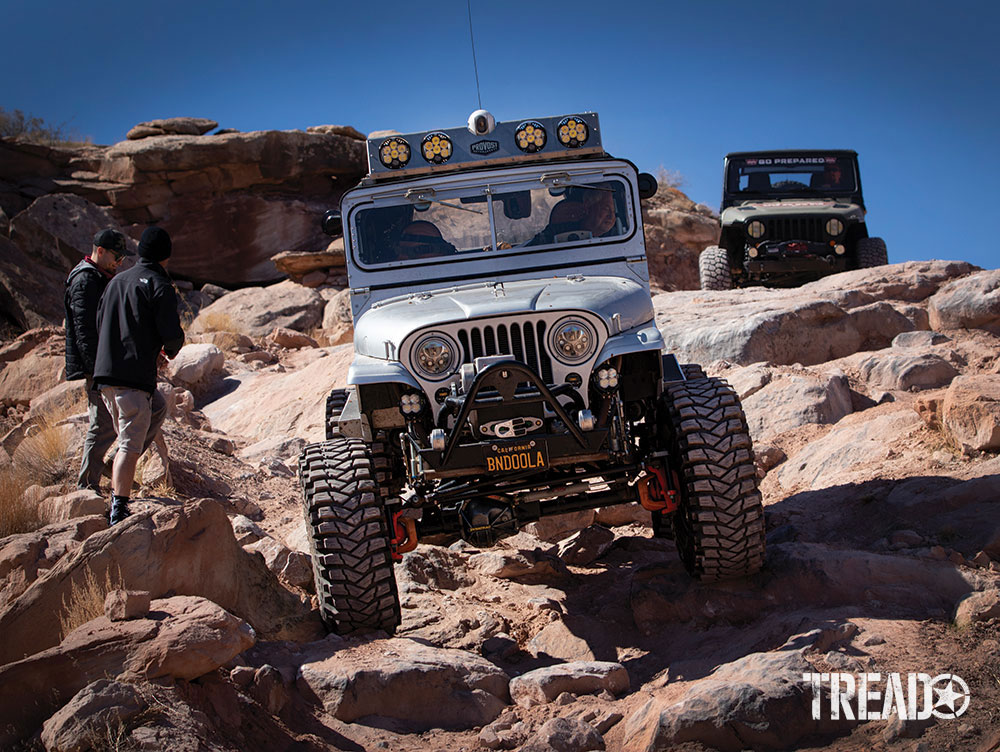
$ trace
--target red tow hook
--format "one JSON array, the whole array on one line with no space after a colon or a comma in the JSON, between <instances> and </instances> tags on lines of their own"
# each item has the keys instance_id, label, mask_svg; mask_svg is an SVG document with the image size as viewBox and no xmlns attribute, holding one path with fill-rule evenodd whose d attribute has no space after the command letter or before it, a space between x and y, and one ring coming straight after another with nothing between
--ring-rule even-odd
<instances>
[{"instance_id":1,"label":"red tow hook","mask_svg":"<svg viewBox=\"0 0 1000 752\"><path fill-rule=\"evenodd\" d=\"M393 532L393 537L390 541L392 559L396 561L402 560L402 554L412 551L416 548L418 541L416 529L416 521L411 518L402 516L406 510L402 509L392 514Z\"/></svg>"},{"instance_id":2,"label":"red tow hook","mask_svg":"<svg viewBox=\"0 0 1000 752\"><path fill-rule=\"evenodd\" d=\"M664 514L676 511L678 507L677 491L671 488L663 468L651 465L646 468L649 474L638 482L637 487L641 505L649 511Z\"/></svg>"}]
</instances>

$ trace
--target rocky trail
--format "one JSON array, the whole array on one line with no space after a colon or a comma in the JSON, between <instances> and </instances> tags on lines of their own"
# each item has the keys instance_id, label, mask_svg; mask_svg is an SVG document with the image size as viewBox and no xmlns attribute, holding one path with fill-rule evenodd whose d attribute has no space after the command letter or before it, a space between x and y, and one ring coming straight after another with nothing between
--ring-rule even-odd
<instances>
[{"instance_id":1,"label":"rocky trail","mask_svg":"<svg viewBox=\"0 0 1000 752\"><path fill-rule=\"evenodd\" d=\"M48 525L0 541L0 749L43 749L521 751L818 749L988 752L1000 746L1000 276L959 262L913 262L837 275L791 290L679 291L656 294L657 321L671 350L729 381L740 394L751 430L765 506L768 560L760 574L745 580L701 585L687 577L671 541L653 538L641 506L622 506L546 519L486 550L455 539L423 542L396 566L404 617L396 635L327 636L317 616L295 467L304 443L322 438L323 403L329 388L345 383L351 345L318 346L316 322L343 323L343 296L333 287L307 288L293 281L228 293L210 288L189 328L189 343L163 376L173 404L166 431L170 460L143 459L141 499L127 522L108 530L103 500L86 492L66 493L85 425L78 384L59 382L61 329L34 329L0 347L0 398L5 408L0 470L38 464L40 437L54 432L62 438L49 482L24 489ZM919 719L924 701L907 687L908 674L925 674L943 691L945 673L960 677L968 692ZM857 700L834 698L830 675L870 680L870 719L859 720ZM895 674L911 711L879 715Z\"/></svg>"}]
</instances>

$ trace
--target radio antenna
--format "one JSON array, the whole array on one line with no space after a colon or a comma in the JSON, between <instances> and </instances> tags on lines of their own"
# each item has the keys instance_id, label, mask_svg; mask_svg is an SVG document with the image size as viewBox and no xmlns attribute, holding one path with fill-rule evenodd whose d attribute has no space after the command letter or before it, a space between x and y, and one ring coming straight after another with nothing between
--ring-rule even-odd
<instances>
[{"instance_id":1,"label":"radio antenna","mask_svg":"<svg viewBox=\"0 0 1000 752\"><path fill-rule=\"evenodd\" d=\"M479 109L482 109L480 86L478 74L478 69L476 59L475 43L474 39L473 30L471 10L471 0L467 0L468 15L469 21L470 39L472 47L472 51L476 84Z\"/></svg>"}]
</instances>

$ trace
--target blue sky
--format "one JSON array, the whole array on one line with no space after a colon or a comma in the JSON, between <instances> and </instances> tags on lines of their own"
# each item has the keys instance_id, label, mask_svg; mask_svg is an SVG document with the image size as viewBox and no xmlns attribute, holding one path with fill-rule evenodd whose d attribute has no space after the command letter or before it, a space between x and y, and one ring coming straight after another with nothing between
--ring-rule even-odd
<instances>
[{"instance_id":1,"label":"blue sky","mask_svg":"<svg viewBox=\"0 0 1000 752\"><path fill-rule=\"evenodd\" d=\"M491 2L471 0L483 106L501 120L593 110L599 112L606 149L654 173L662 166L683 176L682 189L695 200L719 208L722 158L728 151L779 148L851 148L859 151L870 233L885 237L891 262L933 258L962 259L990 269L1000 266L994 223L1000 196L1000 65L993 54L1000 35L1000 3L980 1L755 2L602 0ZM478 105L465 0L353 3L313 0L152 3L0 0L4 29L0 107L23 110L102 144L116 143L137 122L172 116L206 117L238 130L290 129L322 124L349 124L364 132L392 127L403 132L460 125Z\"/></svg>"}]
</instances>

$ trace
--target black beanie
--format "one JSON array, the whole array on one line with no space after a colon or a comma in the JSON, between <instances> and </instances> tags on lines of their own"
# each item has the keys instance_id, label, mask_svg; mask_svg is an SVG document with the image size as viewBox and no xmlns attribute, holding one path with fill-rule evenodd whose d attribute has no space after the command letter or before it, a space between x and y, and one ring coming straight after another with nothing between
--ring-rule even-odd
<instances>
[{"instance_id":1,"label":"black beanie","mask_svg":"<svg viewBox=\"0 0 1000 752\"><path fill-rule=\"evenodd\" d=\"M143 232L138 247L138 256L144 259L156 262L160 262L170 257L172 249L172 244L169 234L160 227L149 227Z\"/></svg>"}]
</instances>

